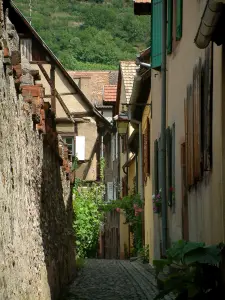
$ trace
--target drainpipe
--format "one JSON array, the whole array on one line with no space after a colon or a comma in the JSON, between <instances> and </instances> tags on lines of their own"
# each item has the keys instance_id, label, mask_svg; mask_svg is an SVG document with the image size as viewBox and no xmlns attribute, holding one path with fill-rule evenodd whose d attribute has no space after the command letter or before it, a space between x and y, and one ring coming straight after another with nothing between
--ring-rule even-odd
<instances>
[{"instance_id":1,"label":"drainpipe","mask_svg":"<svg viewBox=\"0 0 225 300\"><path fill-rule=\"evenodd\" d=\"M166 187L166 134L165 136L166 130L166 71L167 49L167 42L166 44L167 38L167 0L163 0L162 3L162 56L161 73L162 79L161 84L161 152L160 150L161 158L161 171L160 169L162 196L162 255L165 256L167 247L167 210Z\"/></svg>"}]
</instances>

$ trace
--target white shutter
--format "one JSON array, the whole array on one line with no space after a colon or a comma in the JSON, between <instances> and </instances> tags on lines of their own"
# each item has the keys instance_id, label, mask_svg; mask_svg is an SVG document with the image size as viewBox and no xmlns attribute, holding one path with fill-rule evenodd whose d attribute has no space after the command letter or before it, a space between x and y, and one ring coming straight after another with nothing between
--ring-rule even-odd
<instances>
[{"instance_id":1,"label":"white shutter","mask_svg":"<svg viewBox=\"0 0 225 300\"><path fill-rule=\"evenodd\" d=\"M32 61L32 40L27 38L23 39L22 37L20 40L20 49L21 53L28 61Z\"/></svg>"},{"instance_id":2,"label":"white shutter","mask_svg":"<svg viewBox=\"0 0 225 300\"><path fill-rule=\"evenodd\" d=\"M107 182L107 200L109 201L113 200L114 196L113 198L113 182Z\"/></svg>"},{"instance_id":3,"label":"white shutter","mask_svg":"<svg viewBox=\"0 0 225 300\"><path fill-rule=\"evenodd\" d=\"M85 136L76 136L76 155L79 161L80 160L85 160Z\"/></svg>"}]
</instances>

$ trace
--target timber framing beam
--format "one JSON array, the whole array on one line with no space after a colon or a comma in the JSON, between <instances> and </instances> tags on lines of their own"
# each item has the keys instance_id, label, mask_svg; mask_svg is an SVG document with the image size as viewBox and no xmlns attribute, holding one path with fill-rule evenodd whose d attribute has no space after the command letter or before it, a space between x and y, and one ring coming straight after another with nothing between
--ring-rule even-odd
<instances>
[{"instance_id":1,"label":"timber framing beam","mask_svg":"<svg viewBox=\"0 0 225 300\"><path fill-rule=\"evenodd\" d=\"M58 100L68 117L73 123L75 122L72 117L70 112L63 100L59 93L57 91L54 83L47 73L41 62L38 62L38 65L40 69L46 80L50 86L52 92L54 89L54 95Z\"/></svg>"}]
</instances>

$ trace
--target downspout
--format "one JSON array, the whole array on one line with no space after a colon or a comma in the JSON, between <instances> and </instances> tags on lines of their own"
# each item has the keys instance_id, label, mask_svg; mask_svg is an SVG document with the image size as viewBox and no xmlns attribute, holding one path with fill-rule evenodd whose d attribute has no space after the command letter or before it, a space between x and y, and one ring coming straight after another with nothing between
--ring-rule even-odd
<instances>
[{"instance_id":1,"label":"downspout","mask_svg":"<svg viewBox=\"0 0 225 300\"><path fill-rule=\"evenodd\" d=\"M165 136L166 130L166 72L167 50L167 42L166 44L167 38L167 0L162 0L162 55L161 74L162 78L161 85L161 147L160 151L161 157L161 171L160 169L162 196L162 255L165 256L167 247L167 210L166 187L166 134Z\"/></svg>"}]
</instances>

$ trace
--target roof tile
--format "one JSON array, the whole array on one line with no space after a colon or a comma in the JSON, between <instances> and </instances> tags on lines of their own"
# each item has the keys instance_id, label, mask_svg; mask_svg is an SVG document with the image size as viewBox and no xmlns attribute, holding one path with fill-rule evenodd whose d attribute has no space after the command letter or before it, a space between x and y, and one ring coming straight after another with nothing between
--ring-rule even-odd
<instances>
[{"instance_id":1,"label":"roof tile","mask_svg":"<svg viewBox=\"0 0 225 300\"><path fill-rule=\"evenodd\" d=\"M136 71L137 67L135 63L135 61L121 61L120 64L121 69L122 77L124 81L125 90L126 94L126 102L128 103L130 102L130 98L132 93L134 78L136 74Z\"/></svg>"},{"instance_id":2,"label":"roof tile","mask_svg":"<svg viewBox=\"0 0 225 300\"><path fill-rule=\"evenodd\" d=\"M117 89L117 85L106 85L104 86L103 97L103 101L110 102L116 102Z\"/></svg>"}]
</instances>

